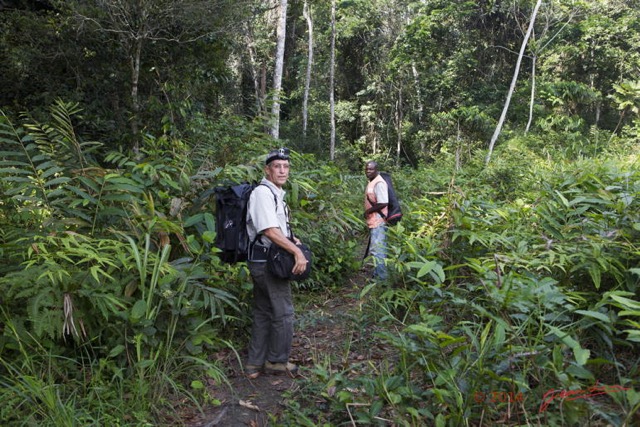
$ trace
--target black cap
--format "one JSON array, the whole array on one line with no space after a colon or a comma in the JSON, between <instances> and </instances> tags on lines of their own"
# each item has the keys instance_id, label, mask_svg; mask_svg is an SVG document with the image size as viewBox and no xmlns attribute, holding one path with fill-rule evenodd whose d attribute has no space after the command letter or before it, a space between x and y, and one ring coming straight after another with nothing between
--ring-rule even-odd
<instances>
[{"instance_id":1,"label":"black cap","mask_svg":"<svg viewBox=\"0 0 640 427\"><path fill-rule=\"evenodd\" d=\"M290 149L286 148L280 148L275 150L270 151L268 155L267 156L265 164L267 165L273 161L276 160L289 160Z\"/></svg>"}]
</instances>

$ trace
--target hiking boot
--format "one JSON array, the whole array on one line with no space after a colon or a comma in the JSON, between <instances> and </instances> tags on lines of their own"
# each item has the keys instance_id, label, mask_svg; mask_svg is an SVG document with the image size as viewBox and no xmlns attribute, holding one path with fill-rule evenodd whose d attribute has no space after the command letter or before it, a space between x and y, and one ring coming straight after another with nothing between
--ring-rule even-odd
<instances>
[{"instance_id":1,"label":"hiking boot","mask_svg":"<svg viewBox=\"0 0 640 427\"><path fill-rule=\"evenodd\" d=\"M278 375L281 374L288 374L294 377L298 371L298 367L294 364L289 362L285 363L272 363L267 361L265 364L265 373Z\"/></svg>"},{"instance_id":2,"label":"hiking boot","mask_svg":"<svg viewBox=\"0 0 640 427\"><path fill-rule=\"evenodd\" d=\"M245 373L245 376L249 379L255 379L259 377L262 372L263 368L262 366L256 365L247 364L244 369Z\"/></svg>"}]
</instances>

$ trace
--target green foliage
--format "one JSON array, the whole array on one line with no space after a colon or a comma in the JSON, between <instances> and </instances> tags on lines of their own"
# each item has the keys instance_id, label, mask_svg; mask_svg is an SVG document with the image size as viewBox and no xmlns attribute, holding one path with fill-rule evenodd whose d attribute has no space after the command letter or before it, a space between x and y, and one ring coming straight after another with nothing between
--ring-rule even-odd
<instances>
[{"instance_id":1,"label":"green foliage","mask_svg":"<svg viewBox=\"0 0 640 427\"><path fill-rule=\"evenodd\" d=\"M559 0L541 7L536 23L529 23L534 2L510 2L351 0L337 3L335 67L330 70L331 2L309 2L313 26L314 53L308 98L304 97L309 50L301 4L291 5L287 27L288 43L284 59L281 129L292 147L327 158L330 127L329 82L333 80L337 114L336 131L338 152L357 158L394 153L400 142L399 163L431 161L442 151L468 153L480 145L500 113L524 32L532 24L535 30L527 45L504 133L523 128L533 110L531 133L543 134L573 130L575 138L586 135L592 127L619 135L634 124L633 86L640 63L638 12L628 1L590 2ZM0 19L0 50L5 60L0 63L0 78L5 89L0 95L0 106L14 119L26 110L42 121L48 106L56 99L82 103L87 120L82 130L115 151L139 144L149 134L181 139L204 159L237 164L260 152L270 124L268 103L273 59L273 10L256 1L163 0L153 3L112 4L95 1L9 2ZM308 127L302 136L302 100L308 99Z\"/></svg>"},{"instance_id":2,"label":"green foliage","mask_svg":"<svg viewBox=\"0 0 640 427\"><path fill-rule=\"evenodd\" d=\"M358 324L382 330L375 338L378 345L393 346L390 358L340 370L319 361L304 386L313 395L322 394L325 406L322 415L308 408L292 407L292 413L323 423L353 422L374 425L384 419L399 425L418 425L426 420L435 425L468 425L483 419L483 423L577 425L594 418L613 425L627 425L638 413L638 340L640 308L637 242L639 227L637 158L633 154L623 158L573 158L560 148L538 144L537 136L512 140L500 148L499 161L483 171L471 161L447 182L445 178L455 166L447 158L431 168L393 175L407 214L399 225L389 230L389 265L394 279L391 287L370 283L359 292L365 310ZM604 385L616 387L605 396L575 400L549 398L551 392L593 390ZM587 142L585 152L594 152Z\"/></svg>"},{"instance_id":3,"label":"green foliage","mask_svg":"<svg viewBox=\"0 0 640 427\"><path fill-rule=\"evenodd\" d=\"M3 322L13 325L0 338L0 355L6 372L16 372L16 381L8 384L7 398L15 400L17 395L49 403L33 416L39 419L57 411L63 416L76 417L84 399L91 399L92 376L83 379L81 366L59 361L46 355L61 355L78 364L90 363L92 371L106 362L120 367L109 387L130 388L136 394L133 405L123 400L116 404L134 411L141 422L164 412L168 396L181 393L197 403L189 388L182 385L207 377L223 382L224 376L219 367L205 360L209 350L230 346L219 332L238 309L236 296L225 288L230 285L215 273L215 266L201 262L193 236L184 236L185 228L179 213L186 203L182 198L190 183L191 164L177 140L147 138L143 152L147 156L138 162L121 153L111 153L106 159L118 168L109 170L97 165L91 153L101 144L85 144L76 136L71 123L78 107L60 103L52 108L52 123L14 127L5 117L2 123L2 179L12 185L2 187L2 216L6 220L2 243L6 266L0 281L3 292ZM46 364L53 364L73 380L67 386L51 387L59 378L46 375ZM14 362L28 347L35 350L29 370ZM111 424L109 411L99 407L91 414L100 417L99 423ZM99 401L106 406L128 397L115 394ZM35 394L39 388L50 391L52 396ZM10 416L26 416L23 408ZM83 394L75 395L73 390L79 386ZM49 420L54 424L64 421Z\"/></svg>"},{"instance_id":4,"label":"green foliage","mask_svg":"<svg viewBox=\"0 0 640 427\"><path fill-rule=\"evenodd\" d=\"M130 412L139 423L159 418L170 404L169 396L183 395L196 404L211 398L197 387L209 377L220 383L226 381L220 367L207 361L208 352L235 345L233 341L247 339L243 332L249 322L248 297L251 287L246 266L221 264L212 246L215 236L215 219L208 189L231 182L260 180L263 156L252 156L246 166L208 167L216 160L201 152L194 158L188 146L167 136L146 136L138 159L119 151L106 153L101 164L114 165L109 170L95 161L100 143L83 143L71 124L79 114L78 106L59 103L51 109L51 123L42 124L26 119L23 127L15 127L5 116L0 124L3 149L0 158L2 179L2 216L6 221L0 245L6 262L0 281L3 292L3 322L12 325L0 339L0 354L5 372L15 372L16 381L6 383L5 398L22 408L29 398L44 402L29 421L64 425L64 420L47 420L48 414L58 411L61 417L96 417L97 423L123 422ZM314 277L301 286L311 289L335 285L357 267L355 239L363 224L358 215L361 194L352 187L362 185L363 178L341 175L334 166L317 164L314 157L293 152L294 171L287 191L296 233L313 247L316 257ZM82 416L78 410L98 386L112 390L130 389L129 398L117 393L105 395ZM59 379L44 373L49 363L71 378L67 386L52 387ZM32 350L29 369L15 361ZM4 415L7 420L26 415L22 409ZM114 404L125 412L115 414L106 408ZM81 375L83 370L93 372L88 378ZM52 395L37 394L38 388Z\"/></svg>"}]
</instances>

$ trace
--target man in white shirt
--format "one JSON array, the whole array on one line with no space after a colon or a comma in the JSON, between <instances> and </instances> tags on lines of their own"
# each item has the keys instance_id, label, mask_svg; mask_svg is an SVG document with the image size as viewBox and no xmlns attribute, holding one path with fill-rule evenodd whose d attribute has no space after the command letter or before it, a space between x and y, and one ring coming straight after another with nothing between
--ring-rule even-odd
<instances>
[{"instance_id":1,"label":"man in white shirt","mask_svg":"<svg viewBox=\"0 0 640 427\"><path fill-rule=\"evenodd\" d=\"M302 252L291 239L293 238L289 225L289 210L284 200L285 192L282 188L289 176L289 149L282 148L270 152L266 158L264 172L265 176L250 196L247 215L247 231L250 242L248 265L254 285L253 292L253 320L248 359L245 372L249 378L256 378L263 372L275 374L284 373L295 375L298 369L296 365L289 362L293 335L293 318L294 312L290 282L273 276L268 270L266 264L266 255L270 245L277 244L295 256L294 274L302 273L306 268L307 260Z\"/></svg>"}]
</instances>

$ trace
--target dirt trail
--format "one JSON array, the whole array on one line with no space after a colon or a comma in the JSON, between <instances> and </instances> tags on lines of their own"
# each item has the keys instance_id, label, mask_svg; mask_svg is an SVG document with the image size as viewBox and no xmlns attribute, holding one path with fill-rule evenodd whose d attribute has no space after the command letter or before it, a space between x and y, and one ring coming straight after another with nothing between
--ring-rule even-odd
<instances>
[{"instance_id":1,"label":"dirt trail","mask_svg":"<svg viewBox=\"0 0 640 427\"><path fill-rule=\"evenodd\" d=\"M301 368L300 377L304 378L317 360L341 361L346 365L350 358L357 362L363 358L353 347L353 343L358 341L359 331L355 330L353 318L358 309L358 294L367 278L363 272L350 280L348 284L340 290L318 298L322 302L304 307L296 306L296 321L291 360ZM210 394L221 403L204 408L204 415L198 412L186 417L183 422L189 427L211 427L215 426L234 427L259 427L272 425L284 409L284 394L288 391L296 392L299 388L298 383L302 379L281 375L262 375L256 379L250 380L245 377L235 356L230 353L224 357L231 387L210 387ZM247 355L241 354L244 360Z\"/></svg>"}]
</instances>

